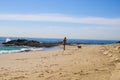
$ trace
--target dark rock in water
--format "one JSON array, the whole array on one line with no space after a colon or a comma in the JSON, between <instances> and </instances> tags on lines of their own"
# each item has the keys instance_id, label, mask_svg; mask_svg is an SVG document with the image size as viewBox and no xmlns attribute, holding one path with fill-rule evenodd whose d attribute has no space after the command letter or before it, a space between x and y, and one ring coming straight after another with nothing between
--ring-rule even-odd
<instances>
[{"instance_id":1,"label":"dark rock in water","mask_svg":"<svg viewBox=\"0 0 120 80\"><path fill-rule=\"evenodd\" d=\"M37 41L29 40L21 39L17 39L19 40L14 40L4 43L3 44L7 46L25 46L38 47L49 47L58 46L60 44L56 43L41 43Z\"/></svg>"},{"instance_id":2,"label":"dark rock in water","mask_svg":"<svg viewBox=\"0 0 120 80\"><path fill-rule=\"evenodd\" d=\"M119 41L115 43L120 43L120 41Z\"/></svg>"}]
</instances>

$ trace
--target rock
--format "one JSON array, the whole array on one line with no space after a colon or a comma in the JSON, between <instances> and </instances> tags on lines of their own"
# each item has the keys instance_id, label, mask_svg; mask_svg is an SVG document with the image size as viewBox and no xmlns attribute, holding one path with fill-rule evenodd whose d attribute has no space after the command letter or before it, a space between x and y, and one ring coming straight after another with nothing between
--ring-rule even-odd
<instances>
[{"instance_id":1,"label":"rock","mask_svg":"<svg viewBox=\"0 0 120 80\"><path fill-rule=\"evenodd\" d=\"M7 46L25 46L38 47L49 47L58 46L60 44L56 43L41 43L37 41L29 40L21 39L17 39L19 40L12 40L8 42L4 43L1 43Z\"/></svg>"},{"instance_id":2,"label":"rock","mask_svg":"<svg viewBox=\"0 0 120 80\"><path fill-rule=\"evenodd\" d=\"M118 43L120 43L120 41L115 42Z\"/></svg>"}]
</instances>

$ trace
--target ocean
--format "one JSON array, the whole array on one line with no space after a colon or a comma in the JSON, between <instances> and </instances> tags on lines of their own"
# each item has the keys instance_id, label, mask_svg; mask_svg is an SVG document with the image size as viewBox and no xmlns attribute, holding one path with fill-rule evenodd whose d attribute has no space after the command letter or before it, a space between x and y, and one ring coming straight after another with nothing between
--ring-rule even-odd
<instances>
[{"instance_id":1,"label":"ocean","mask_svg":"<svg viewBox=\"0 0 120 80\"><path fill-rule=\"evenodd\" d=\"M0 54L12 53L29 51L44 50L49 50L62 49L59 47L45 48L39 48L24 46L6 46L0 45ZM110 44L115 43L118 41L116 40L92 40L78 39L67 39L67 43L70 44ZM20 39L33 40L44 43L57 43L62 41L63 39L48 38L25 38L13 37L9 37L9 39L14 40ZM5 42L8 37L0 37L0 43L1 43Z\"/></svg>"}]
</instances>

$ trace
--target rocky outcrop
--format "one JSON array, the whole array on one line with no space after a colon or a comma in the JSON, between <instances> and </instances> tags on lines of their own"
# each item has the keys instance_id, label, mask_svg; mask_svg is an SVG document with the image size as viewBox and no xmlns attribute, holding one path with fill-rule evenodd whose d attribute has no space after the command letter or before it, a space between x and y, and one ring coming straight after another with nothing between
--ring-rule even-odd
<instances>
[{"instance_id":1,"label":"rocky outcrop","mask_svg":"<svg viewBox=\"0 0 120 80\"><path fill-rule=\"evenodd\" d=\"M120 41L119 41L115 43L120 43Z\"/></svg>"},{"instance_id":2,"label":"rocky outcrop","mask_svg":"<svg viewBox=\"0 0 120 80\"><path fill-rule=\"evenodd\" d=\"M21 39L17 39L19 40L14 40L4 43L3 44L7 46L25 46L38 47L49 47L58 46L60 44L56 43L41 43L37 41L29 40Z\"/></svg>"}]
</instances>

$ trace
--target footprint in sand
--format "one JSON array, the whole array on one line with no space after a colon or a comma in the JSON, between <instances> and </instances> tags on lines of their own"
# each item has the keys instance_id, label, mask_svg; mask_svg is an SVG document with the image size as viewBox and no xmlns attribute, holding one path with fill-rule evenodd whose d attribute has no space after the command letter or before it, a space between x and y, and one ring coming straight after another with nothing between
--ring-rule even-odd
<instances>
[{"instance_id":1,"label":"footprint in sand","mask_svg":"<svg viewBox=\"0 0 120 80\"><path fill-rule=\"evenodd\" d=\"M17 60L23 61L29 59L27 58L23 58L21 59L14 59Z\"/></svg>"},{"instance_id":2,"label":"footprint in sand","mask_svg":"<svg viewBox=\"0 0 120 80\"><path fill-rule=\"evenodd\" d=\"M23 79L28 77L23 76L19 76L17 77L13 77L10 79L8 80L23 80Z\"/></svg>"},{"instance_id":3,"label":"footprint in sand","mask_svg":"<svg viewBox=\"0 0 120 80\"><path fill-rule=\"evenodd\" d=\"M57 66L59 65L57 64L51 64L50 67Z\"/></svg>"},{"instance_id":4,"label":"footprint in sand","mask_svg":"<svg viewBox=\"0 0 120 80\"><path fill-rule=\"evenodd\" d=\"M81 70L80 72L73 73L76 75L88 75L90 73L86 72L85 72Z\"/></svg>"},{"instance_id":5,"label":"footprint in sand","mask_svg":"<svg viewBox=\"0 0 120 80\"><path fill-rule=\"evenodd\" d=\"M39 78L44 77L44 74L43 73L39 74L38 77L41 77Z\"/></svg>"}]
</instances>

